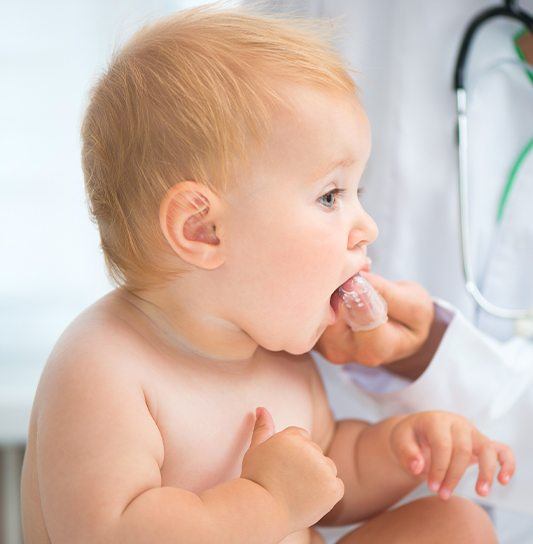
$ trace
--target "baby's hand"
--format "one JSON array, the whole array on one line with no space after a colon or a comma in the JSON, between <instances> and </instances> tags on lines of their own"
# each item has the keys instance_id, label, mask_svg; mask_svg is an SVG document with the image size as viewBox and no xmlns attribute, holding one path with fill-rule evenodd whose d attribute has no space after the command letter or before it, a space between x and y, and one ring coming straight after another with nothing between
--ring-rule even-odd
<instances>
[{"instance_id":1,"label":"baby's hand","mask_svg":"<svg viewBox=\"0 0 533 544\"><path fill-rule=\"evenodd\" d=\"M426 476L429 488L444 499L448 499L469 465L479 463L479 473L476 485L476 492L482 496L489 495L497 465L501 466L497 480L504 485L508 483L515 470L515 462L512 450L506 445L492 441L481 433L465 418L452 413L432 411L413 414L405 417L392 429L390 436L390 442L393 451L404 468L411 474Z\"/></svg>"},{"instance_id":2,"label":"baby's hand","mask_svg":"<svg viewBox=\"0 0 533 544\"><path fill-rule=\"evenodd\" d=\"M319 445L312 441L309 434L305 429L294 426L289 427L275 434L273 421L269 412L264 408L257 408L257 417L253 431L251 444L243 459L241 476L257 483L267 489L278 502L288 516L289 533L312 526L331 510L336 503L344 496L344 486L342 480L336 477L337 469L334 462L324 455Z\"/></svg>"}]
</instances>

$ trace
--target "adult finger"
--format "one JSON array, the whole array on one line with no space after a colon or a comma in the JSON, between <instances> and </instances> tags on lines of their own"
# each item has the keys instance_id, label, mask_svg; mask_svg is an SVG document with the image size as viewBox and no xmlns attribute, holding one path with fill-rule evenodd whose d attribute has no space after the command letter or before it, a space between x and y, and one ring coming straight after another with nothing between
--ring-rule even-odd
<instances>
[{"instance_id":1,"label":"adult finger","mask_svg":"<svg viewBox=\"0 0 533 544\"><path fill-rule=\"evenodd\" d=\"M413 350L414 333L407 327L402 324L392 320L390 320L372 330L355 332L350 329L344 336L346 344L344 351L347 352L353 351L352 356L350 360L356 360L360 363L369 366L376 366L385 363L394 361L411 354ZM339 320L344 320L344 312L350 311L341 306L339 307ZM350 342L354 347L350 350Z\"/></svg>"},{"instance_id":2,"label":"adult finger","mask_svg":"<svg viewBox=\"0 0 533 544\"><path fill-rule=\"evenodd\" d=\"M433 318L433 304L430 296L425 289L413 282L394 282L373 273L363 271L359 273L366 278L372 285L383 297L387 303L389 318L397 321L412 329L416 329L430 325Z\"/></svg>"}]
</instances>

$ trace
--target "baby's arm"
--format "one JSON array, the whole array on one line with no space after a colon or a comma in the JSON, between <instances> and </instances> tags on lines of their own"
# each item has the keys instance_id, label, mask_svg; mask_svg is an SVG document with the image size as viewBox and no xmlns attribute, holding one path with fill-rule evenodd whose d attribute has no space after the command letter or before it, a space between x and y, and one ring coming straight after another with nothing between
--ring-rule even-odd
<instances>
[{"instance_id":1,"label":"baby's arm","mask_svg":"<svg viewBox=\"0 0 533 544\"><path fill-rule=\"evenodd\" d=\"M392 418L373 425L357 420L342 420L335 422L336 430L330 445L325 452L336 464L338 471L338 477L342 479L345 485L345 493L343 499L318 523L325 525L344 525L364 520L375 514L385 511L412 490L423 481L423 477L411 475L403 469L388 447L389 437L392 427L396 424L397 418Z\"/></svg>"},{"instance_id":2,"label":"baby's arm","mask_svg":"<svg viewBox=\"0 0 533 544\"><path fill-rule=\"evenodd\" d=\"M502 467L497 478L501 484L506 485L514 473L514 460L512 451L506 445L492 441L482 434L466 419L456 414L434 411L397 416L372 425L356 420L344 420L333 422L325 392L313 360L315 399L313 430L317 441L337 466L338 476L345 484L344 498L318 522L325 525L343 525L360 521L385 510L426 479L431 490L438 493L444 499L448 499L468 466L473 463L479 463L479 473L476 488L479 495L484 496L489 493L498 464Z\"/></svg>"},{"instance_id":3,"label":"baby's arm","mask_svg":"<svg viewBox=\"0 0 533 544\"><path fill-rule=\"evenodd\" d=\"M272 543L280 541L286 534L286 514L265 488L247 479L237 478L210 489L199 495L176 487L162 487L160 470L164 460L164 451L162 437L147 404L139 376L133 369L135 353L102 357L89 356L80 349L60 355L47 370L39 389L37 454L40 491L44 517L53 544L88 543L199 543Z\"/></svg>"},{"instance_id":4,"label":"baby's arm","mask_svg":"<svg viewBox=\"0 0 533 544\"><path fill-rule=\"evenodd\" d=\"M326 455L336 463L339 478L344 482L345 488L344 496L329 513L320 520L318 525L347 525L366 519L372 515L383 511L395 503L418 485L422 480L406 473L394 459L391 464L391 458L383 445L388 443L386 436L389 431L390 423L383 422L372 427L366 422L353 419L335 421L327 397L319 372L313 359L309 356L309 363L312 367L312 382L314 403L312 437L321 447ZM367 429L371 430L373 435L370 441L359 442L360 435ZM364 460L364 466L358 466L357 459Z\"/></svg>"}]
</instances>

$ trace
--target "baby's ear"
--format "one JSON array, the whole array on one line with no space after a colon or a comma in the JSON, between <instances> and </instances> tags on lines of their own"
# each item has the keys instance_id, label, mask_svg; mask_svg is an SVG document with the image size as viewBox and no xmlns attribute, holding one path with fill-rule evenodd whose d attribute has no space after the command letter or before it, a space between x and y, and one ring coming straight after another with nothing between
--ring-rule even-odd
<instances>
[{"instance_id":1,"label":"baby's ear","mask_svg":"<svg viewBox=\"0 0 533 544\"><path fill-rule=\"evenodd\" d=\"M225 262L220 241L216 234L216 224L220 219L221 203L219 198L205 185L192 181L184 181L176 184L169 189L160 205L159 218L162 231L170 246L183 260L200 268L209 269L215 269Z\"/></svg>"}]
</instances>

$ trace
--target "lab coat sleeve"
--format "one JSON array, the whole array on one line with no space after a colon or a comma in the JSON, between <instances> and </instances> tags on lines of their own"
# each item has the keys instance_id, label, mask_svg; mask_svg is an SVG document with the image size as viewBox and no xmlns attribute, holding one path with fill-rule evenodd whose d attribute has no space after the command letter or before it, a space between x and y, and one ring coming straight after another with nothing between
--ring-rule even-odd
<instances>
[{"instance_id":1,"label":"lab coat sleeve","mask_svg":"<svg viewBox=\"0 0 533 544\"><path fill-rule=\"evenodd\" d=\"M533 382L533 344L522 337L515 337L504 343L498 342L479 331L456 309L454 315L429 366L419 378L412 382L394 375L380 368L370 369L352 362L343 368L355 385L378 403L383 417L401 413L428 410L445 410L460 413L480 425L499 418L512 408L525 391Z\"/></svg>"}]
</instances>

